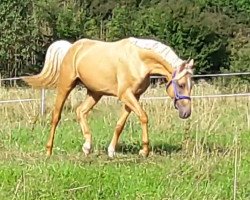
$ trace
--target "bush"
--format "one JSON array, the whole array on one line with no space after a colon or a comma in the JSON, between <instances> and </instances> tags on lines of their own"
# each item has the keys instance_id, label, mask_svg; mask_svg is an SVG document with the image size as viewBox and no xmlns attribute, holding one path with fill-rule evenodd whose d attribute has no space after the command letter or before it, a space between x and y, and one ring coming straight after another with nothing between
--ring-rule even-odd
<instances>
[{"instance_id":1,"label":"bush","mask_svg":"<svg viewBox=\"0 0 250 200\"><path fill-rule=\"evenodd\" d=\"M87 38L107 40L112 41L131 36L156 39L171 46L179 56L185 59L189 57L194 58L197 66L196 73L200 74L205 73L211 73L225 71L248 71L250 56L249 51L250 1L246 0L233 1L229 0L192 0L188 1L184 0L145 0L141 1L133 0L126 1L122 0L109 0L93 1L87 0L83 1L73 0L64 1L58 0L52 0L14 1L6 0L0 2L0 26L1 34L0 43L1 47L0 52L0 72L3 76L8 77L17 76L29 73L36 73L42 69L45 53L50 44L57 39L66 39L70 41L74 41L80 38Z\"/></svg>"}]
</instances>

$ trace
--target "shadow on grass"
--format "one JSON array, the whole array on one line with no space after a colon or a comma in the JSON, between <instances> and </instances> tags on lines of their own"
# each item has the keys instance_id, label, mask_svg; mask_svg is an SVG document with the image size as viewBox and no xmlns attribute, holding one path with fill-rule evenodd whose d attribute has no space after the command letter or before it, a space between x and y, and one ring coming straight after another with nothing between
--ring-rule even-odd
<instances>
[{"instance_id":1,"label":"shadow on grass","mask_svg":"<svg viewBox=\"0 0 250 200\"><path fill-rule=\"evenodd\" d=\"M174 153L176 153L182 150L182 146L180 145L173 145L165 143L160 143L158 144L154 144L150 145L150 152L153 152L154 154L161 155L168 155ZM138 143L134 144L129 144L121 143L117 146L116 151L125 154L138 154L141 148L142 148L141 144Z\"/></svg>"}]
</instances>

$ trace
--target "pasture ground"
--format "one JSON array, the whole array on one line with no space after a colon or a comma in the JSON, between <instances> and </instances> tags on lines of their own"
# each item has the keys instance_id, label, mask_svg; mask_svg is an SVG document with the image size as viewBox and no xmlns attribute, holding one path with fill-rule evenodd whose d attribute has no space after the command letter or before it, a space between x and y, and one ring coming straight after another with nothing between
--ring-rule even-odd
<instances>
[{"instance_id":1,"label":"pasture ground","mask_svg":"<svg viewBox=\"0 0 250 200\"><path fill-rule=\"evenodd\" d=\"M71 102L67 101L56 135L54 149L52 157L46 159L45 148L50 126L51 115L50 111L54 96L47 94L47 99L52 99L47 104L47 113L42 119L38 114L39 106L36 102L13 105L0 105L0 199L4 200L15 199L113 199L207 199L250 199L250 111L249 98L193 99L193 112L191 118L187 120L180 120L170 100L164 101L141 101L149 116L149 133L152 150L149 158L140 158L138 154L141 144L141 131L140 124L134 114L130 116L120 141L116 158L112 160L108 159L106 151L112 136L114 128L120 112L120 104L114 100L105 100L99 103L89 116L89 122L93 135L93 152L87 159L80 150L83 142L80 127L76 120L76 116ZM1 99L14 98L16 93L1 89ZM27 94L39 97L39 92L27 90Z\"/></svg>"}]
</instances>

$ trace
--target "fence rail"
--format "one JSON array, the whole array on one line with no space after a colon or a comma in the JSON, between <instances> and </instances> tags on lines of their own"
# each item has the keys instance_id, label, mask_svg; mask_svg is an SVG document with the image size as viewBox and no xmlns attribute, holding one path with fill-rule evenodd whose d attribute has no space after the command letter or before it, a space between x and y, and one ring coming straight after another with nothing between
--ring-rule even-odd
<instances>
[{"instance_id":1,"label":"fence rail","mask_svg":"<svg viewBox=\"0 0 250 200\"><path fill-rule=\"evenodd\" d=\"M24 102L37 101L41 99L12 99L10 100L0 100L0 104L9 103L19 103Z\"/></svg>"},{"instance_id":2,"label":"fence rail","mask_svg":"<svg viewBox=\"0 0 250 200\"><path fill-rule=\"evenodd\" d=\"M233 76L237 76L250 75L250 72L237 72L235 73L228 73L212 74L206 74L196 75L192 75L193 78L211 77L220 77ZM19 80L22 78L20 77L15 77L11 78L6 78L0 79L0 81L6 81ZM151 79L164 78L166 77L163 76L150 76Z\"/></svg>"},{"instance_id":3,"label":"fence rail","mask_svg":"<svg viewBox=\"0 0 250 200\"><path fill-rule=\"evenodd\" d=\"M46 101L45 94L45 89L42 89L41 92L41 98L37 99L18 99L4 100L0 100L0 104L11 103L29 102L32 101L40 101L41 107L41 115L44 115L45 111L45 105ZM193 98L211 98L230 97L243 97L250 96L250 93L239 93L237 94L219 94L205 95L199 96L201 95L194 96L190 96ZM235 76L250 75L250 72L238 72L237 73L233 73L213 74L195 75L191 76L194 78L209 77L218 77ZM142 100L164 100L170 98L168 97L161 97L157 96L159 97L141 97ZM2 81L10 81L19 80L22 78L20 77L14 77L12 78L6 78L0 79L0 83ZM153 79L166 78L163 76L152 76L149 78Z\"/></svg>"},{"instance_id":4,"label":"fence rail","mask_svg":"<svg viewBox=\"0 0 250 200\"><path fill-rule=\"evenodd\" d=\"M0 79L0 81L6 81L19 80L22 78L20 77L14 77L10 78L6 78Z\"/></svg>"},{"instance_id":5,"label":"fence rail","mask_svg":"<svg viewBox=\"0 0 250 200\"><path fill-rule=\"evenodd\" d=\"M209 95L201 95L189 96L192 98L218 98L222 97L220 98L225 97L245 97L250 96L250 93L237 93L235 94L225 94ZM171 97L165 96L161 96L163 97L157 96L159 97L155 96L157 97L142 97L139 99L146 100L163 100L168 99Z\"/></svg>"},{"instance_id":6,"label":"fence rail","mask_svg":"<svg viewBox=\"0 0 250 200\"><path fill-rule=\"evenodd\" d=\"M205 77L203 78L208 77L220 77L233 76L237 76L250 75L250 72L238 72L236 73L230 73L214 74L210 74L192 75L193 78L200 78ZM149 78L156 78L154 79L159 78L166 78L163 76L152 76Z\"/></svg>"}]
</instances>

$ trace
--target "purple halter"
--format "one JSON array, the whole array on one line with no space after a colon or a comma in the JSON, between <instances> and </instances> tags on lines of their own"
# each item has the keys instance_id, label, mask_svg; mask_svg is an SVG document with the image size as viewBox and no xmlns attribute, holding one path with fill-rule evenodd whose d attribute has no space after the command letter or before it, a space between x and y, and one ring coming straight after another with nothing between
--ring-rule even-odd
<instances>
[{"instance_id":1,"label":"purple halter","mask_svg":"<svg viewBox=\"0 0 250 200\"><path fill-rule=\"evenodd\" d=\"M177 101L182 99L186 99L191 101L191 98L189 96L181 95L178 90L176 81L174 80L173 79L174 79L176 75L176 71L175 70L172 76L172 81L171 79L166 85L166 89L168 89L168 88L171 84L171 83L173 84L174 94L175 94L174 101L174 105L177 110L176 101L177 103Z\"/></svg>"}]
</instances>

